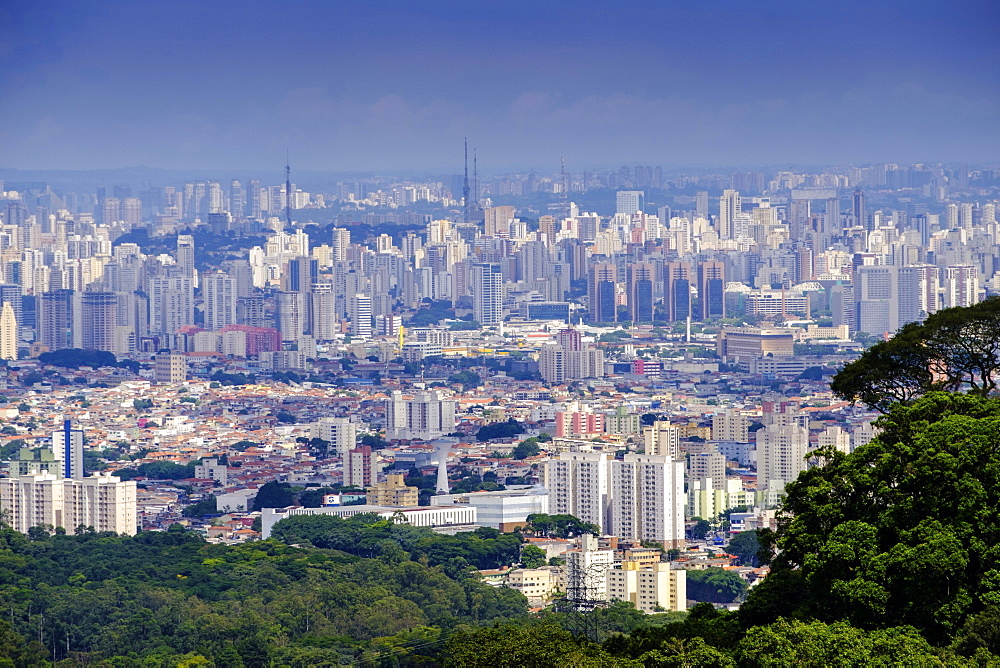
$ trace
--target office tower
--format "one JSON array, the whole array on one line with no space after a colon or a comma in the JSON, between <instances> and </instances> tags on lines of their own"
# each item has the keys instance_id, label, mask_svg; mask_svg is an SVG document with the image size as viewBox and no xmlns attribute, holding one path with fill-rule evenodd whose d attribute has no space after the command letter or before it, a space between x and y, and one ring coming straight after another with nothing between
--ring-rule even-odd
<instances>
[{"instance_id":1,"label":"office tower","mask_svg":"<svg viewBox=\"0 0 1000 668\"><path fill-rule=\"evenodd\" d=\"M672 425L669 421L659 420L643 430L644 446L644 455L661 455L673 457L678 457L680 453L680 429L676 425Z\"/></svg>"},{"instance_id":2,"label":"office tower","mask_svg":"<svg viewBox=\"0 0 1000 668\"><path fill-rule=\"evenodd\" d=\"M370 295L359 293L348 296L347 303L348 317L350 321L350 331L353 336L370 336L372 332L373 321L372 316L372 299Z\"/></svg>"},{"instance_id":3,"label":"office tower","mask_svg":"<svg viewBox=\"0 0 1000 668\"><path fill-rule=\"evenodd\" d=\"M944 303L944 308L971 306L979 301L978 269L973 265L954 265L945 268L943 277Z\"/></svg>"},{"instance_id":4,"label":"office tower","mask_svg":"<svg viewBox=\"0 0 1000 668\"><path fill-rule=\"evenodd\" d=\"M252 179L248 182L247 191L247 210L249 217L256 220L261 218L263 209L262 204L260 183L258 179Z\"/></svg>"},{"instance_id":5,"label":"office tower","mask_svg":"<svg viewBox=\"0 0 1000 668\"><path fill-rule=\"evenodd\" d=\"M344 473L344 486L365 489L377 483L379 470L376 453L368 446L361 446L349 450L345 459L343 467Z\"/></svg>"},{"instance_id":6,"label":"office tower","mask_svg":"<svg viewBox=\"0 0 1000 668\"><path fill-rule=\"evenodd\" d=\"M515 219L515 206L498 206L496 207L488 207L483 210L484 218L484 236L488 237L507 236L508 234L511 222Z\"/></svg>"},{"instance_id":7,"label":"office tower","mask_svg":"<svg viewBox=\"0 0 1000 668\"><path fill-rule=\"evenodd\" d=\"M183 278L195 279L195 245L193 236L189 235L178 235L176 245L177 259L177 263L181 270Z\"/></svg>"},{"instance_id":8,"label":"office tower","mask_svg":"<svg viewBox=\"0 0 1000 668\"><path fill-rule=\"evenodd\" d=\"M709 219L709 193L706 191L697 191L695 197L695 216L700 218ZM669 218L661 218L661 220L669 220Z\"/></svg>"},{"instance_id":9,"label":"office tower","mask_svg":"<svg viewBox=\"0 0 1000 668\"><path fill-rule=\"evenodd\" d=\"M455 428L455 419L456 401L445 398L439 391L424 391L415 393L412 398L407 399L398 391L393 391L387 402L386 413L386 434L388 439L409 439L432 440L452 433Z\"/></svg>"},{"instance_id":10,"label":"office tower","mask_svg":"<svg viewBox=\"0 0 1000 668\"><path fill-rule=\"evenodd\" d=\"M97 291L87 291L82 293L81 300L82 347L89 350L114 351L116 347L118 300L117 294L113 292Z\"/></svg>"},{"instance_id":11,"label":"office tower","mask_svg":"<svg viewBox=\"0 0 1000 668\"><path fill-rule=\"evenodd\" d=\"M691 293L692 269L690 264L686 262L670 262L665 266L664 285L665 300L667 308L667 320L672 321L685 320L691 313Z\"/></svg>"},{"instance_id":12,"label":"office tower","mask_svg":"<svg viewBox=\"0 0 1000 668\"><path fill-rule=\"evenodd\" d=\"M73 290L61 289L43 293L37 303L36 308L38 320L38 341L51 351L74 347L73 324L76 298Z\"/></svg>"},{"instance_id":13,"label":"office tower","mask_svg":"<svg viewBox=\"0 0 1000 668\"><path fill-rule=\"evenodd\" d=\"M627 265L626 270L628 290L628 301L629 319L633 324L644 323L653 323L653 289L657 268L654 263L641 262Z\"/></svg>"},{"instance_id":14,"label":"office tower","mask_svg":"<svg viewBox=\"0 0 1000 668\"><path fill-rule=\"evenodd\" d=\"M161 351L155 355L154 362L154 382L158 384L167 384L180 383L186 381L187 371L186 355Z\"/></svg>"},{"instance_id":15,"label":"office tower","mask_svg":"<svg viewBox=\"0 0 1000 668\"><path fill-rule=\"evenodd\" d=\"M720 239L732 239L736 238L735 225L735 219L737 215L741 213L741 201L739 192L735 190L724 190L720 200L720 209L718 231Z\"/></svg>"},{"instance_id":16,"label":"office tower","mask_svg":"<svg viewBox=\"0 0 1000 668\"><path fill-rule=\"evenodd\" d=\"M638 212L644 212L644 191L618 191L616 194L616 214L621 214L629 216Z\"/></svg>"},{"instance_id":17,"label":"office tower","mask_svg":"<svg viewBox=\"0 0 1000 668\"><path fill-rule=\"evenodd\" d=\"M726 280L725 263L721 261L705 261L698 264L698 286L702 320L725 318L725 284Z\"/></svg>"},{"instance_id":18,"label":"office tower","mask_svg":"<svg viewBox=\"0 0 1000 668\"><path fill-rule=\"evenodd\" d=\"M873 231L874 227L869 222L866 211L865 204L865 195L863 191L859 189L853 193L853 207L852 212L855 226L862 227L869 231Z\"/></svg>"},{"instance_id":19,"label":"office tower","mask_svg":"<svg viewBox=\"0 0 1000 668\"><path fill-rule=\"evenodd\" d=\"M297 341L305 332L306 316L305 295L299 292L279 291L276 295L276 327L281 333L282 341Z\"/></svg>"},{"instance_id":20,"label":"office tower","mask_svg":"<svg viewBox=\"0 0 1000 668\"><path fill-rule=\"evenodd\" d=\"M220 272L214 272L203 277L204 311L204 318L205 328L210 331L217 331L230 324L236 324L236 310L237 298L236 281L227 274Z\"/></svg>"},{"instance_id":21,"label":"office tower","mask_svg":"<svg viewBox=\"0 0 1000 668\"><path fill-rule=\"evenodd\" d=\"M927 315L936 312L938 304L938 267L931 265L911 265L898 268L899 322L901 326L911 322L922 321Z\"/></svg>"},{"instance_id":22,"label":"office tower","mask_svg":"<svg viewBox=\"0 0 1000 668\"><path fill-rule=\"evenodd\" d=\"M899 305L898 270L895 266L868 265L856 267L854 278L854 295L856 307L856 321L858 331L876 335L893 334L899 327Z\"/></svg>"},{"instance_id":23,"label":"office tower","mask_svg":"<svg viewBox=\"0 0 1000 668\"><path fill-rule=\"evenodd\" d=\"M588 288L590 322L617 322L617 296L616 292L617 274L617 268L615 264L609 263L598 263L591 266Z\"/></svg>"},{"instance_id":24,"label":"office tower","mask_svg":"<svg viewBox=\"0 0 1000 668\"><path fill-rule=\"evenodd\" d=\"M19 340L17 322L13 308L9 301L4 301L0 307L0 359L7 360L16 360L18 357L18 342Z\"/></svg>"},{"instance_id":25,"label":"office tower","mask_svg":"<svg viewBox=\"0 0 1000 668\"><path fill-rule=\"evenodd\" d=\"M25 534L33 527L43 526L61 528L71 533L81 526L100 532L110 532L127 535L136 535L137 529L136 481L123 481L116 477L98 475L81 479L66 479L50 473L40 473L0 479L0 510L4 511L12 528Z\"/></svg>"},{"instance_id":26,"label":"office tower","mask_svg":"<svg viewBox=\"0 0 1000 668\"><path fill-rule=\"evenodd\" d=\"M795 480L807 467L806 455L809 449L809 434L806 428L798 426L772 424L765 427L757 432L758 469L758 490L782 489L784 484Z\"/></svg>"},{"instance_id":27,"label":"office tower","mask_svg":"<svg viewBox=\"0 0 1000 668\"><path fill-rule=\"evenodd\" d=\"M52 451L55 458L61 462L61 474L63 478L81 479L85 476L83 455L84 447L84 439L82 430L72 428L72 421L64 420L61 429L51 432Z\"/></svg>"},{"instance_id":28,"label":"office tower","mask_svg":"<svg viewBox=\"0 0 1000 668\"><path fill-rule=\"evenodd\" d=\"M332 251L331 255L333 263L341 262L345 262L347 259L348 250L350 246L350 232L345 228L334 228L332 234L331 247Z\"/></svg>"},{"instance_id":29,"label":"office tower","mask_svg":"<svg viewBox=\"0 0 1000 668\"><path fill-rule=\"evenodd\" d=\"M246 193L240 181L235 179L231 181L229 193L229 210L235 220L240 220L245 216L246 198Z\"/></svg>"},{"instance_id":30,"label":"office tower","mask_svg":"<svg viewBox=\"0 0 1000 668\"><path fill-rule=\"evenodd\" d=\"M549 512L553 514L570 514L586 522L595 523L604 533L610 529L611 491L611 456L605 452L562 452L557 459L553 459L545 463L545 486L549 492Z\"/></svg>"},{"instance_id":31,"label":"office tower","mask_svg":"<svg viewBox=\"0 0 1000 668\"><path fill-rule=\"evenodd\" d=\"M330 455L345 458L350 450L356 446L357 436L357 425L347 417L326 417L320 418L310 426L310 437L321 439L328 442Z\"/></svg>"},{"instance_id":32,"label":"office tower","mask_svg":"<svg viewBox=\"0 0 1000 668\"><path fill-rule=\"evenodd\" d=\"M684 488L684 460L667 455L626 454L622 461L615 460L611 462L611 533L623 539L661 542L666 548L677 548L684 540L684 510L686 503Z\"/></svg>"},{"instance_id":33,"label":"office tower","mask_svg":"<svg viewBox=\"0 0 1000 668\"><path fill-rule=\"evenodd\" d=\"M471 267L471 289L473 300L474 319L485 327L497 325L503 319L503 279L500 265L494 264L476 264Z\"/></svg>"}]
</instances>

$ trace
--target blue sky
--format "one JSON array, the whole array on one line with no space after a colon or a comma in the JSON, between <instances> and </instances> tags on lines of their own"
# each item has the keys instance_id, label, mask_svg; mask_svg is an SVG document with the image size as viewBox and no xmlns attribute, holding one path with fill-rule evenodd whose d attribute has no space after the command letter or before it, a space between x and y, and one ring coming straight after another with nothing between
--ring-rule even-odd
<instances>
[{"instance_id":1,"label":"blue sky","mask_svg":"<svg viewBox=\"0 0 1000 668\"><path fill-rule=\"evenodd\" d=\"M256 169L282 163L287 145L295 167L313 170L459 170L463 135L477 146L483 171L525 168L556 170L561 155L574 170L627 163L697 165L821 164L910 161L996 163L1000 158L1000 6L995 0L932 2L918 0L629 2L414 1L322 2L56 0L0 3L0 168L83 169L144 165L176 169Z\"/></svg>"}]
</instances>

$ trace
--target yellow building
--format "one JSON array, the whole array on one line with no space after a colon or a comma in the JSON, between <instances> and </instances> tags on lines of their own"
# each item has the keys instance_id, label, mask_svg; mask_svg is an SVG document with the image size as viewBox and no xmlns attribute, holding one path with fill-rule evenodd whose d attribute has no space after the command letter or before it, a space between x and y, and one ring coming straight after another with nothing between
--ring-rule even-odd
<instances>
[{"instance_id":1,"label":"yellow building","mask_svg":"<svg viewBox=\"0 0 1000 668\"><path fill-rule=\"evenodd\" d=\"M368 505L372 505L396 507L404 507L417 506L419 502L418 488L404 485L404 474L388 474L386 482L373 484L366 493Z\"/></svg>"},{"instance_id":2,"label":"yellow building","mask_svg":"<svg viewBox=\"0 0 1000 668\"><path fill-rule=\"evenodd\" d=\"M508 573L506 580L507 585L521 592L526 598L543 601L549 600L556 591L564 590L565 584L561 569L557 567L541 567L543 568L531 569L524 568L514 570Z\"/></svg>"},{"instance_id":3,"label":"yellow building","mask_svg":"<svg viewBox=\"0 0 1000 668\"><path fill-rule=\"evenodd\" d=\"M636 609L648 613L663 611L686 611L686 572L681 569L671 569L668 563L657 563L645 568L639 562L623 562L620 568L609 569L607 577L607 588L608 600L632 601Z\"/></svg>"}]
</instances>

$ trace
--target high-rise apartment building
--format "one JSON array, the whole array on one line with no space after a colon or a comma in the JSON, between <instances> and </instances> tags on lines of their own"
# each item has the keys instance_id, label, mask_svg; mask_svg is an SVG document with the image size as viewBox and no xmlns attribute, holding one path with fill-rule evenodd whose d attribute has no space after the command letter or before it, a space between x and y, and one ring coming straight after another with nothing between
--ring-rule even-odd
<instances>
[{"instance_id":1,"label":"high-rise apartment building","mask_svg":"<svg viewBox=\"0 0 1000 668\"><path fill-rule=\"evenodd\" d=\"M611 532L620 538L641 541L657 541L670 548L677 548L684 541L684 511L687 501L684 490L684 461L669 455L625 454L623 461L615 460L611 462Z\"/></svg>"},{"instance_id":2,"label":"high-rise apartment building","mask_svg":"<svg viewBox=\"0 0 1000 668\"><path fill-rule=\"evenodd\" d=\"M16 360L18 357L18 342L19 340L17 322L14 310L9 301L4 301L0 307L0 359L7 360Z\"/></svg>"},{"instance_id":3,"label":"high-rise apartment building","mask_svg":"<svg viewBox=\"0 0 1000 668\"><path fill-rule=\"evenodd\" d=\"M866 265L857 267L855 271L854 288L857 327L859 331L875 335L892 334L899 328L899 295L897 267L885 265Z\"/></svg>"},{"instance_id":4,"label":"high-rise apartment building","mask_svg":"<svg viewBox=\"0 0 1000 668\"><path fill-rule=\"evenodd\" d=\"M928 265L911 265L899 267L898 274L899 325L903 325L912 322L921 321L928 315L935 312L938 308L939 290L939 271L938 266Z\"/></svg>"},{"instance_id":5,"label":"high-rise apartment building","mask_svg":"<svg viewBox=\"0 0 1000 668\"><path fill-rule=\"evenodd\" d=\"M732 239L736 238L735 229L735 220L737 215L741 213L741 201L739 192L735 190L727 190L723 191L720 201L720 209L718 231L720 239Z\"/></svg>"},{"instance_id":6,"label":"high-rise apartment building","mask_svg":"<svg viewBox=\"0 0 1000 668\"><path fill-rule=\"evenodd\" d=\"M78 300L73 290L65 289L61 289L43 293L36 306L38 321L38 341L51 350L57 350L76 347L74 337L74 322L78 316L79 308L77 304Z\"/></svg>"},{"instance_id":7,"label":"high-rise apartment building","mask_svg":"<svg viewBox=\"0 0 1000 668\"><path fill-rule=\"evenodd\" d=\"M393 391L387 401L386 416L386 438L399 440L409 439L432 440L453 432L455 428L455 417L456 401L444 397L439 391L424 391L415 393L412 398L406 398L400 391Z\"/></svg>"},{"instance_id":8,"label":"high-rise apartment building","mask_svg":"<svg viewBox=\"0 0 1000 668\"><path fill-rule=\"evenodd\" d=\"M210 331L217 331L230 324L236 324L236 308L237 300L236 281L226 273L216 272L205 275L202 281L204 298L204 312L205 328Z\"/></svg>"},{"instance_id":9,"label":"high-rise apartment building","mask_svg":"<svg viewBox=\"0 0 1000 668\"><path fill-rule=\"evenodd\" d=\"M569 514L596 525L606 532L610 528L611 496L611 456L604 452L562 452L557 459L553 459L545 463L545 485L549 492L549 508L551 514Z\"/></svg>"},{"instance_id":10,"label":"high-rise apartment building","mask_svg":"<svg viewBox=\"0 0 1000 668\"><path fill-rule=\"evenodd\" d=\"M326 440L329 444L329 450L331 454L345 459L348 452L356 446L357 436L357 425L347 417L340 417L326 416L318 419L310 428L311 437Z\"/></svg>"},{"instance_id":11,"label":"high-rise apartment building","mask_svg":"<svg viewBox=\"0 0 1000 668\"><path fill-rule=\"evenodd\" d=\"M118 300L116 293L100 291L84 291L81 296L82 318L81 316L82 331L81 335L82 347L89 350L114 351L116 347Z\"/></svg>"},{"instance_id":12,"label":"high-rise apartment building","mask_svg":"<svg viewBox=\"0 0 1000 668\"><path fill-rule=\"evenodd\" d=\"M944 308L971 306L979 301L979 294L978 271L976 265L954 265L945 268L943 277L944 303Z\"/></svg>"},{"instance_id":13,"label":"high-rise apartment building","mask_svg":"<svg viewBox=\"0 0 1000 668\"><path fill-rule=\"evenodd\" d=\"M368 446L359 446L349 450L345 458L343 467L344 475L344 486L364 489L372 486L378 482L379 469L376 452Z\"/></svg>"},{"instance_id":14,"label":"high-rise apartment building","mask_svg":"<svg viewBox=\"0 0 1000 668\"><path fill-rule=\"evenodd\" d=\"M806 428L798 426L773 424L766 426L757 432L758 468L758 490L780 488L785 484L795 480L801 472L808 468L806 457L809 447L809 434Z\"/></svg>"}]
</instances>

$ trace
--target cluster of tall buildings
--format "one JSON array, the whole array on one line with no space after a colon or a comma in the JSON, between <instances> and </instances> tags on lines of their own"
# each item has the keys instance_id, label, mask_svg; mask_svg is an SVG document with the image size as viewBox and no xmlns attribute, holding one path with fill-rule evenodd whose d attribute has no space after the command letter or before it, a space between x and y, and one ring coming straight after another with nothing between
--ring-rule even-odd
<instances>
[{"instance_id":1,"label":"cluster of tall buildings","mask_svg":"<svg viewBox=\"0 0 1000 668\"><path fill-rule=\"evenodd\" d=\"M613 215L585 212L565 199L535 220L520 219L514 206L493 206L481 193L472 203L441 197L456 208L417 218L423 229L359 238L346 223L318 236L273 215L280 206L317 206L322 197L304 194L293 202L279 196L292 187L192 182L180 189L164 188L150 205L127 190L98 194L95 214L50 207L64 203L51 190L33 191L34 207L21 192L5 191L0 230L0 357L68 348L104 350L126 357L160 351L217 353L238 357L268 356L279 367L301 368L323 343L347 336L397 336L402 316L433 302L465 308L480 327L497 328L509 317L633 325L711 320L727 317L827 317L854 332L882 335L944 307L968 305L1000 289L1000 240L995 201L974 196L990 190L959 187L961 174L929 170L936 201L887 192L891 169L837 175L733 174L719 191L700 190L667 204L649 205L643 184L655 189L656 171L636 168L617 175L634 189L617 191ZM206 256L191 234L177 234L169 252L145 252L136 242L117 243L122 235L141 227L154 236L168 234L182 223L217 233L263 233L265 242L239 254ZM601 375L600 354L567 338L542 350L546 379L555 381Z\"/></svg>"}]
</instances>

